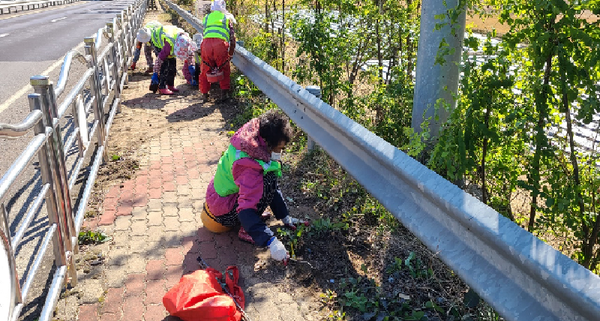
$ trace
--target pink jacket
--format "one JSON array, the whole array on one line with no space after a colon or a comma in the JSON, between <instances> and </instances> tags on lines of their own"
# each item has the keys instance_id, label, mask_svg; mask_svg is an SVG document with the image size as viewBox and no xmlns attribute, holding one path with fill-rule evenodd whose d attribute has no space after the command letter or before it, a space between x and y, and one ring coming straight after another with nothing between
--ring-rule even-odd
<instances>
[{"instance_id":1,"label":"pink jacket","mask_svg":"<svg viewBox=\"0 0 600 321\"><path fill-rule=\"evenodd\" d=\"M269 163L270 155L266 144L259 134L259 118L254 118L241 127L229 141L236 148L249 154L254 159L244 158L238 160L233 163L232 170L233 177L236 184L239 188L239 192L237 193L222 197L215 191L214 184L214 178L208 185L206 196L206 202L212 214L218 216L226 214L233 210L237 199L239 205L237 209L238 212L245 209L251 208L256 210L263 193L263 169L255 159L259 159Z\"/></svg>"}]
</instances>

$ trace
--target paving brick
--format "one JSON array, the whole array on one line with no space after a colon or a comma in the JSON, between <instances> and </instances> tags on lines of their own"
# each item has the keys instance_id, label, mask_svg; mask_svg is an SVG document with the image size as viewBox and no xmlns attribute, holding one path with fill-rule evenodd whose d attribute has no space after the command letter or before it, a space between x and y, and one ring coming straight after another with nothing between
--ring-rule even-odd
<instances>
[{"instance_id":1,"label":"paving brick","mask_svg":"<svg viewBox=\"0 0 600 321\"><path fill-rule=\"evenodd\" d=\"M145 283L146 273L133 273L127 275L125 282L125 288L126 290L124 294L124 298L131 297L138 297L142 296L145 290Z\"/></svg>"},{"instance_id":2,"label":"paving brick","mask_svg":"<svg viewBox=\"0 0 600 321\"><path fill-rule=\"evenodd\" d=\"M156 211L162 211L162 205L163 207L162 200L160 199L152 199L148 202L147 207L149 212Z\"/></svg>"},{"instance_id":3,"label":"paving brick","mask_svg":"<svg viewBox=\"0 0 600 321\"><path fill-rule=\"evenodd\" d=\"M170 217L168 216L177 217L179 214L179 210L176 203L165 203L163 207L165 217Z\"/></svg>"},{"instance_id":4,"label":"paving brick","mask_svg":"<svg viewBox=\"0 0 600 321\"><path fill-rule=\"evenodd\" d=\"M167 289L169 289L179 282L183 274L183 265L182 267L183 262L180 262L180 264L176 265L167 266L165 276Z\"/></svg>"},{"instance_id":5,"label":"paving brick","mask_svg":"<svg viewBox=\"0 0 600 321\"><path fill-rule=\"evenodd\" d=\"M131 221L129 217L121 216L120 216L115 219L115 227L114 225L115 231L128 231L131 225Z\"/></svg>"},{"instance_id":6,"label":"paving brick","mask_svg":"<svg viewBox=\"0 0 600 321\"><path fill-rule=\"evenodd\" d=\"M162 225L160 226L149 226L147 231L148 241L151 242L160 242L160 241L164 236L164 229Z\"/></svg>"},{"instance_id":7,"label":"paving brick","mask_svg":"<svg viewBox=\"0 0 600 321\"><path fill-rule=\"evenodd\" d=\"M214 239L216 243L216 247L218 248L225 247L229 247L233 244L233 240L231 237L231 232L224 232L226 233L215 234Z\"/></svg>"},{"instance_id":8,"label":"paving brick","mask_svg":"<svg viewBox=\"0 0 600 321\"><path fill-rule=\"evenodd\" d=\"M215 239L213 238L216 234L209 231L208 229L204 228L199 228L197 234L199 242L203 242L212 241Z\"/></svg>"},{"instance_id":9,"label":"paving brick","mask_svg":"<svg viewBox=\"0 0 600 321\"><path fill-rule=\"evenodd\" d=\"M158 187L156 188L152 188L148 189L148 196L150 200L150 201L154 199L160 199L162 196L162 187ZM158 184L161 185L163 184Z\"/></svg>"},{"instance_id":10,"label":"paving brick","mask_svg":"<svg viewBox=\"0 0 600 321\"><path fill-rule=\"evenodd\" d=\"M144 315L144 321L163 321L167 313L161 302L160 304L155 304L147 305L146 308L146 312Z\"/></svg>"},{"instance_id":11,"label":"paving brick","mask_svg":"<svg viewBox=\"0 0 600 321\"><path fill-rule=\"evenodd\" d=\"M161 212L150 212L147 216L148 219L147 224L148 227L155 226L163 226L163 213Z\"/></svg>"},{"instance_id":12,"label":"paving brick","mask_svg":"<svg viewBox=\"0 0 600 321\"><path fill-rule=\"evenodd\" d=\"M100 310L102 314L107 313L111 313L116 315L120 315L123 301L123 297L124 289L119 287L120 288L109 288L105 296L105 299L102 306Z\"/></svg>"},{"instance_id":13,"label":"paving brick","mask_svg":"<svg viewBox=\"0 0 600 321\"><path fill-rule=\"evenodd\" d=\"M182 253L186 254L184 253L190 252L190 251L194 246L196 236L188 236L190 237L186 237L182 238L181 243L182 249Z\"/></svg>"},{"instance_id":14,"label":"paving brick","mask_svg":"<svg viewBox=\"0 0 600 321\"><path fill-rule=\"evenodd\" d=\"M195 271L201 268L197 260L198 256L199 255L194 255L190 253L188 253L184 258L182 264L182 268L185 274ZM204 260L208 259L207 257L203 256L202 257Z\"/></svg>"},{"instance_id":15,"label":"paving brick","mask_svg":"<svg viewBox=\"0 0 600 321\"><path fill-rule=\"evenodd\" d=\"M186 185L177 185L176 190L177 195L180 196L187 195L191 195L191 189Z\"/></svg>"},{"instance_id":16,"label":"paving brick","mask_svg":"<svg viewBox=\"0 0 600 321\"><path fill-rule=\"evenodd\" d=\"M221 264L225 266L234 265L238 264L238 252L236 251L228 251L224 250L219 252L219 259Z\"/></svg>"},{"instance_id":17,"label":"paving brick","mask_svg":"<svg viewBox=\"0 0 600 321\"><path fill-rule=\"evenodd\" d=\"M79 306L78 319L80 321L96 321L99 319L98 314L98 305L97 303L95 304L84 304Z\"/></svg>"},{"instance_id":18,"label":"paving brick","mask_svg":"<svg viewBox=\"0 0 600 321\"><path fill-rule=\"evenodd\" d=\"M166 232L167 231L179 231L180 229L180 223L177 217L173 216L168 216L170 217L164 217L163 220Z\"/></svg>"},{"instance_id":19,"label":"paving brick","mask_svg":"<svg viewBox=\"0 0 600 321\"><path fill-rule=\"evenodd\" d=\"M175 247L177 248L172 248L166 249L165 254L165 263L167 266L172 265L180 265L183 260L184 256L182 253L182 247Z\"/></svg>"},{"instance_id":20,"label":"paving brick","mask_svg":"<svg viewBox=\"0 0 600 321\"><path fill-rule=\"evenodd\" d=\"M124 203L117 208L117 212L116 215L118 216L131 215L133 208L133 206L129 203L126 204Z\"/></svg>"},{"instance_id":21,"label":"paving brick","mask_svg":"<svg viewBox=\"0 0 600 321\"><path fill-rule=\"evenodd\" d=\"M132 236L128 244L130 248L130 253L138 253L143 254L148 251L148 244L147 237L144 235L134 235L136 236Z\"/></svg>"},{"instance_id":22,"label":"paving brick","mask_svg":"<svg viewBox=\"0 0 600 321\"><path fill-rule=\"evenodd\" d=\"M132 211L131 221L144 221L147 219L148 213L145 206L142 206L138 207L134 207Z\"/></svg>"},{"instance_id":23,"label":"paving brick","mask_svg":"<svg viewBox=\"0 0 600 321\"><path fill-rule=\"evenodd\" d=\"M177 200L179 209L180 208L193 208L193 202L196 200L192 199L196 196L192 195L186 195L184 196L178 196Z\"/></svg>"},{"instance_id":24,"label":"paving brick","mask_svg":"<svg viewBox=\"0 0 600 321\"><path fill-rule=\"evenodd\" d=\"M116 210L117 206L118 208L119 201L118 203L118 198L107 198L103 201L102 205L104 209L111 209Z\"/></svg>"},{"instance_id":25,"label":"paving brick","mask_svg":"<svg viewBox=\"0 0 600 321\"><path fill-rule=\"evenodd\" d=\"M201 242L199 246L199 255L201 255L203 259L212 258L217 258L217 253L214 242Z\"/></svg>"},{"instance_id":26,"label":"paving brick","mask_svg":"<svg viewBox=\"0 0 600 321\"><path fill-rule=\"evenodd\" d=\"M181 236L179 231L172 231L166 230L163 234L164 237L161 239L160 243L163 248L172 248L180 246L180 242Z\"/></svg>"},{"instance_id":27,"label":"paving brick","mask_svg":"<svg viewBox=\"0 0 600 321\"><path fill-rule=\"evenodd\" d=\"M131 202L132 207L142 207L147 205L149 201L149 196L145 194L144 195L140 195L136 194L134 198L132 204Z\"/></svg>"},{"instance_id":28,"label":"paving brick","mask_svg":"<svg viewBox=\"0 0 600 321\"><path fill-rule=\"evenodd\" d=\"M147 227L146 222L142 221L133 221L131 225L131 235L146 235L147 231Z\"/></svg>"},{"instance_id":29,"label":"paving brick","mask_svg":"<svg viewBox=\"0 0 600 321\"><path fill-rule=\"evenodd\" d=\"M180 208L179 211L179 221L184 222L195 222L196 220L196 214L195 214L193 209L189 207L185 208Z\"/></svg>"},{"instance_id":30,"label":"paving brick","mask_svg":"<svg viewBox=\"0 0 600 321\"><path fill-rule=\"evenodd\" d=\"M143 255L145 255L147 260L164 260L164 257L166 249L161 242L149 242L148 245L148 252Z\"/></svg>"},{"instance_id":31,"label":"paving brick","mask_svg":"<svg viewBox=\"0 0 600 321\"><path fill-rule=\"evenodd\" d=\"M126 276L127 278L127 269L126 265L113 265L110 269L106 274L106 285L111 288L119 288L124 287ZM124 258L123 262L127 262L127 258Z\"/></svg>"},{"instance_id":32,"label":"paving brick","mask_svg":"<svg viewBox=\"0 0 600 321\"><path fill-rule=\"evenodd\" d=\"M112 210L105 210L100 219L98 223L98 225L112 225L116 217L116 211Z\"/></svg>"},{"instance_id":33,"label":"paving brick","mask_svg":"<svg viewBox=\"0 0 600 321\"><path fill-rule=\"evenodd\" d=\"M179 229L182 237L187 237L191 236L196 235L197 231L199 227L197 223L194 221L190 222L181 222Z\"/></svg>"},{"instance_id":34,"label":"paving brick","mask_svg":"<svg viewBox=\"0 0 600 321\"><path fill-rule=\"evenodd\" d=\"M143 316L145 311L145 307L143 303L143 298L140 293L140 296L129 296L124 299L123 308L123 320L126 321L141 320L142 316Z\"/></svg>"},{"instance_id":35,"label":"paving brick","mask_svg":"<svg viewBox=\"0 0 600 321\"><path fill-rule=\"evenodd\" d=\"M146 279L149 280L159 280L164 278L165 269L164 260L150 260L147 262L146 269Z\"/></svg>"},{"instance_id":36,"label":"paving brick","mask_svg":"<svg viewBox=\"0 0 600 321\"><path fill-rule=\"evenodd\" d=\"M117 198L119 195L121 191L120 187L115 185L111 187L106 195L106 198Z\"/></svg>"},{"instance_id":37,"label":"paving brick","mask_svg":"<svg viewBox=\"0 0 600 321\"><path fill-rule=\"evenodd\" d=\"M166 279L160 279L158 280L148 280L146 283L146 297L144 301L145 305L154 304L162 304L162 297L167 293L166 286Z\"/></svg>"}]
</instances>

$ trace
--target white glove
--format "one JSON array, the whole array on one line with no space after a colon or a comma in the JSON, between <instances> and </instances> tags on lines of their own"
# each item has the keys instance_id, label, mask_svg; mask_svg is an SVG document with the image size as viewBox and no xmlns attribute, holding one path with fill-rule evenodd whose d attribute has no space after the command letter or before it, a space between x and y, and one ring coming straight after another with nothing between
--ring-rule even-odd
<instances>
[{"instance_id":1,"label":"white glove","mask_svg":"<svg viewBox=\"0 0 600 321\"><path fill-rule=\"evenodd\" d=\"M274 236L269 246L271 257L275 260L279 261L283 261L289 259L289 255L282 242L275 237Z\"/></svg>"}]
</instances>

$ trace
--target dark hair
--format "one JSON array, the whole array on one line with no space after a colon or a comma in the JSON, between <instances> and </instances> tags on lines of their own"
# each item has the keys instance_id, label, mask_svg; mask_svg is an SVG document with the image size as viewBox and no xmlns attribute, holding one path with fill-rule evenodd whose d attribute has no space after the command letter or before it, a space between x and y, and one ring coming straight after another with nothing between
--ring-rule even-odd
<instances>
[{"instance_id":1,"label":"dark hair","mask_svg":"<svg viewBox=\"0 0 600 321\"><path fill-rule=\"evenodd\" d=\"M259 117L259 134L265 141L270 148L276 147L280 142L285 141L285 143L291 142L292 134L292 130L287 116L282 113L275 110L270 110L260 116Z\"/></svg>"}]
</instances>

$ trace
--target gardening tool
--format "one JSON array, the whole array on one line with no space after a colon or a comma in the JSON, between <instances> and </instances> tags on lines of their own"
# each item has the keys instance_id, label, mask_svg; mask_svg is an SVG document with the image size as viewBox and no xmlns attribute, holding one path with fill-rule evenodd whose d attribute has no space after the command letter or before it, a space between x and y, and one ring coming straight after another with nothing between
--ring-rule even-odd
<instances>
[{"instance_id":1,"label":"gardening tool","mask_svg":"<svg viewBox=\"0 0 600 321\"><path fill-rule=\"evenodd\" d=\"M315 269L314 268L311 263L308 262L308 261L293 259L295 258L290 258L285 261L284 262L284 266L287 266L288 262L291 262L289 261L296 263L307 264L311 269Z\"/></svg>"},{"instance_id":2,"label":"gardening tool","mask_svg":"<svg viewBox=\"0 0 600 321\"><path fill-rule=\"evenodd\" d=\"M215 278L220 285L223 291L230 297L231 297L235 304L237 308L241 313L242 315L242 319L247 321L251 321L251 320L247 315L244 310L240 305L235 296L232 295L228 289L227 285L226 285L225 281L222 280L216 277ZM202 269L206 269L210 266L199 256L197 257L197 261ZM227 271L229 274L232 279L233 277L231 271Z\"/></svg>"}]
</instances>

